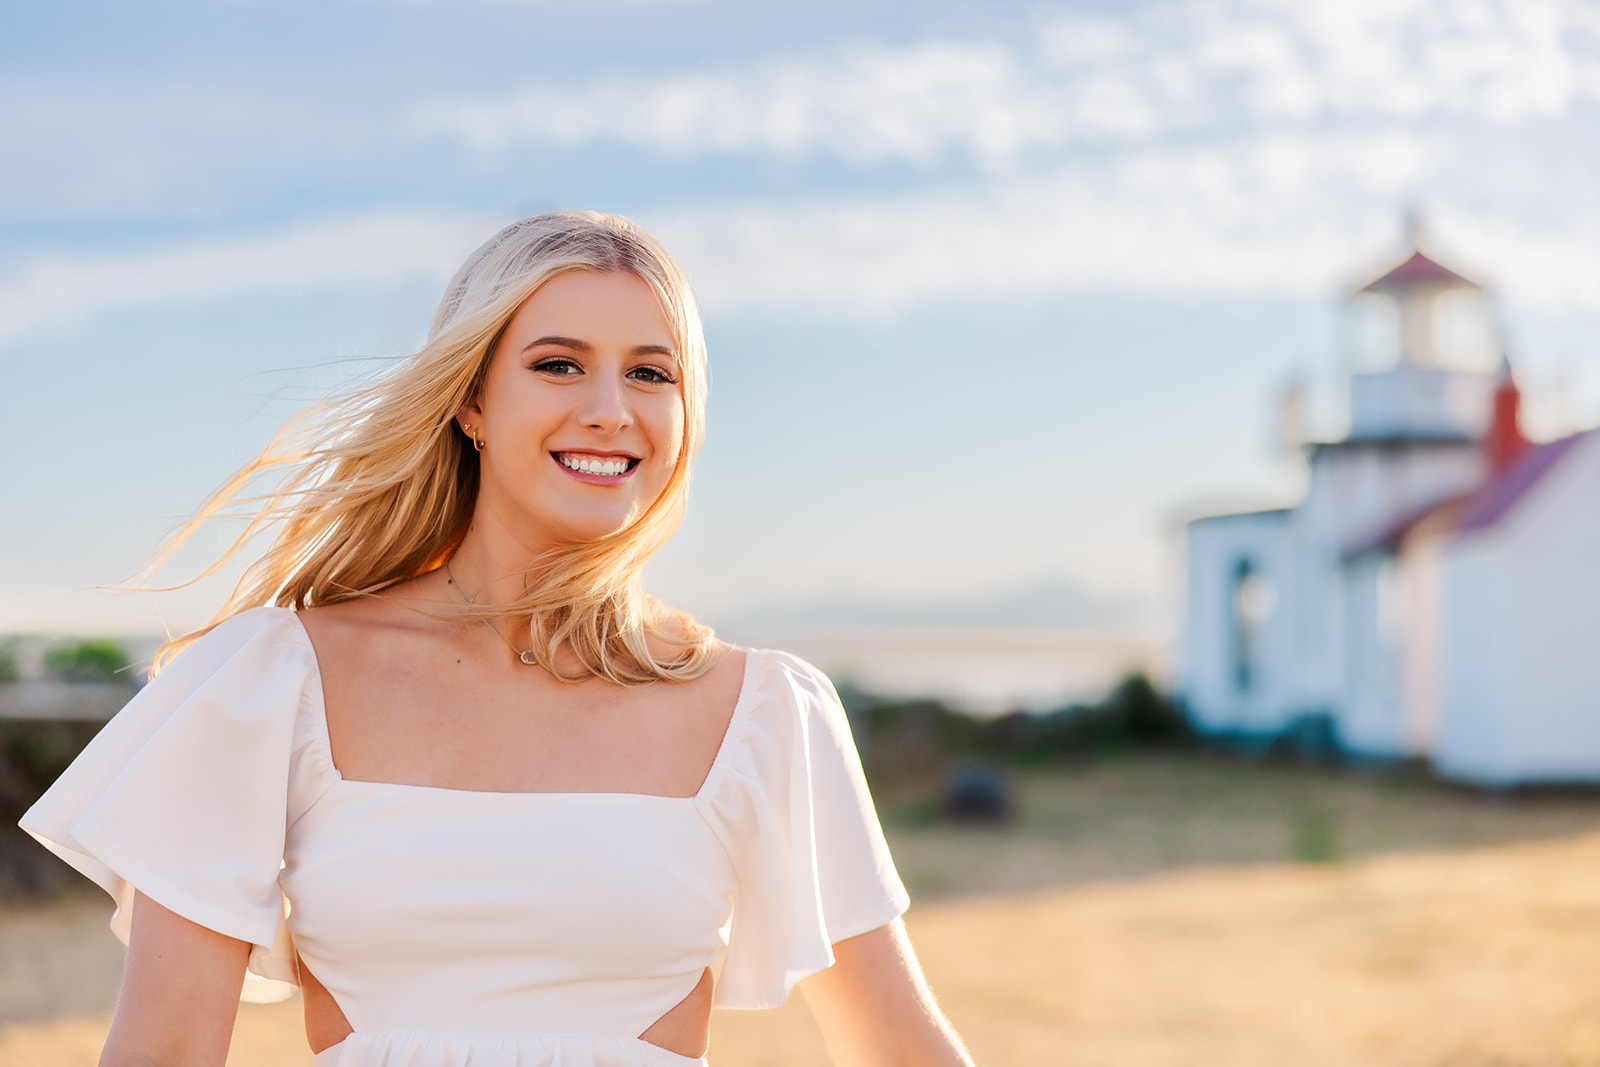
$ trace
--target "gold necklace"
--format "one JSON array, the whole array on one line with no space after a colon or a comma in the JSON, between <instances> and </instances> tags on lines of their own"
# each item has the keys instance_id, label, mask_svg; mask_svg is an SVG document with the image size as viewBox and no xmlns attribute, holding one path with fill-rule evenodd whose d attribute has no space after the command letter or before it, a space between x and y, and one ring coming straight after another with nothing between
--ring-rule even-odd
<instances>
[{"instance_id":1,"label":"gold necklace","mask_svg":"<svg viewBox=\"0 0 1600 1067\"><path fill-rule=\"evenodd\" d=\"M515 654L521 663L533 666L539 666L532 649L521 651L486 618L478 619ZM473 602L466 594L455 578L448 559L445 563L449 584L453 586L466 605L470 607L475 606Z\"/></svg>"}]
</instances>

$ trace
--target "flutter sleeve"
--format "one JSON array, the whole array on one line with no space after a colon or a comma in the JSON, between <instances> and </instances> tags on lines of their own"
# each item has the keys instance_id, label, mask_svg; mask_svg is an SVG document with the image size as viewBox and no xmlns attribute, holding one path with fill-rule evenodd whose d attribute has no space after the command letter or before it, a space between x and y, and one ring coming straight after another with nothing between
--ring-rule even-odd
<instances>
[{"instance_id":1,"label":"flutter sleeve","mask_svg":"<svg viewBox=\"0 0 1600 1067\"><path fill-rule=\"evenodd\" d=\"M715 824L734 863L738 886L716 998L720 1007L755 1009L778 1007L798 980L833 965L833 943L880 927L904 912L910 901L893 865L868 789L845 713L829 680L808 663L783 653L754 651L724 753L729 758L715 770L708 799Z\"/></svg>"},{"instance_id":2,"label":"flutter sleeve","mask_svg":"<svg viewBox=\"0 0 1600 1067\"><path fill-rule=\"evenodd\" d=\"M125 943L128 939L134 890L197 924L251 944L250 970L264 978L293 983L296 979L279 882L287 828L335 775L330 759L319 759L308 701L321 705L314 655L297 620L285 609L257 608L228 619L185 650L113 718L21 820L22 828L107 891L119 905L111 928Z\"/></svg>"}]
</instances>

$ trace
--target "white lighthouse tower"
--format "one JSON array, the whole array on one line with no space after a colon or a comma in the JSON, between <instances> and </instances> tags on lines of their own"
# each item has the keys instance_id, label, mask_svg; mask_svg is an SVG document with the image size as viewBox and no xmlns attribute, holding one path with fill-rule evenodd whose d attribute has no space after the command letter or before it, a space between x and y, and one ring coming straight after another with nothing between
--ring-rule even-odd
<instances>
[{"instance_id":1,"label":"white lighthouse tower","mask_svg":"<svg viewBox=\"0 0 1600 1067\"><path fill-rule=\"evenodd\" d=\"M1485 287L1425 255L1415 220L1408 225L1409 250L1398 264L1347 293L1345 314L1365 318L1367 350L1354 354L1349 382L1349 430L1341 440L1309 442L1304 447L1310 475L1301 505L1272 511L1206 516L1187 525L1187 597L1181 673L1184 696L1201 728L1244 735L1274 736L1301 720L1321 720L1360 734L1364 717L1350 705L1368 698L1350 679L1351 635L1345 623L1353 595L1368 597L1383 583L1346 565L1427 510L1482 483L1486 473L1480 442L1489 426L1499 357ZM1350 738L1357 746L1394 750L1394 737Z\"/></svg>"},{"instance_id":2,"label":"white lighthouse tower","mask_svg":"<svg viewBox=\"0 0 1600 1067\"><path fill-rule=\"evenodd\" d=\"M1379 311L1376 320L1390 328L1377 338L1376 350L1359 354L1350 385L1350 437L1354 439L1479 438L1487 426L1501 346L1493 328L1488 296L1483 286L1436 262L1421 251L1421 226L1413 219L1408 227L1411 249L1407 259L1351 294L1350 310Z\"/></svg>"}]
</instances>

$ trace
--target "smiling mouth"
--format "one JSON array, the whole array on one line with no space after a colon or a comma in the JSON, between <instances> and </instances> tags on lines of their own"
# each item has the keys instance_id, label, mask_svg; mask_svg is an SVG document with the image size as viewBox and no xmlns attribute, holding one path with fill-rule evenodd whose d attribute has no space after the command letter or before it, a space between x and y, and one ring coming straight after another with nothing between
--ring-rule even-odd
<instances>
[{"instance_id":1,"label":"smiling mouth","mask_svg":"<svg viewBox=\"0 0 1600 1067\"><path fill-rule=\"evenodd\" d=\"M556 452L551 455L563 466L575 472L598 476L614 477L629 473L639 462L638 458L626 456L597 456L580 453Z\"/></svg>"}]
</instances>

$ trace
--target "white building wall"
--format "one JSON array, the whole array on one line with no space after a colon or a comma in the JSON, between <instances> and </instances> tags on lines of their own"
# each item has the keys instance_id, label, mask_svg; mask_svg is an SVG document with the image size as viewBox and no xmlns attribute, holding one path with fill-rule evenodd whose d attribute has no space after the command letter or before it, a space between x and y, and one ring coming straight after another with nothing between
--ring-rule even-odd
<instances>
[{"instance_id":1,"label":"white building wall","mask_svg":"<svg viewBox=\"0 0 1600 1067\"><path fill-rule=\"evenodd\" d=\"M1312 514L1308 521L1315 527L1326 529L1339 555L1363 547L1390 532L1399 523L1452 496L1478 487L1484 476L1483 462L1478 445L1465 441L1459 445L1412 445L1371 443L1325 447L1316 454L1305 508Z\"/></svg>"},{"instance_id":2,"label":"white building wall","mask_svg":"<svg viewBox=\"0 0 1600 1067\"><path fill-rule=\"evenodd\" d=\"M1336 713L1345 693L1345 627L1343 621L1343 602L1336 520L1337 502L1329 498L1327 480L1319 477L1315 465L1305 501L1296 511L1292 534L1294 544L1293 565L1295 592L1293 624L1293 666L1287 686L1286 702L1298 712Z\"/></svg>"},{"instance_id":3,"label":"white building wall","mask_svg":"<svg viewBox=\"0 0 1600 1067\"><path fill-rule=\"evenodd\" d=\"M1344 568L1346 615L1346 697L1337 720L1342 743L1353 752L1386 759L1424 758L1434 750L1444 697L1442 667L1445 609L1441 540L1407 545L1402 553L1370 552L1348 562Z\"/></svg>"},{"instance_id":4,"label":"white building wall","mask_svg":"<svg viewBox=\"0 0 1600 1067\"><path fill-rule=\"evenodd\" d=\"M1370 443L1325 448L1315 453L1309 488L1296 525L1303 590L1301 614L1304 631L1291 701L1300 709L1332 712L1342 743L1361 754L1400 759L1422 754L1432 734L1428 715L1416 710L1437 700L1421 700L1426 682L1406 673L1407 643L1423 619L1425 605L1415 590L1419 576L1398 575L1377 556L1344 562L1351 551L1373 543L1425 509L1478 485L1482 477L1482 460L1477 445Z\"/></svg>"},{"instance_id":5,"label":"white building wall","mask_svg":"<svg viewBox=\"0 0 1600 1067\"><path fill-rule=\"evenodd\" d=\"M1511 636L1517 686L1515 703L1506 709L1513 734L1511 770L1519 781L1600 780L1600 601L1600 439L1592 437L1582 442L1533 488L1510 518L1506 551L1516 594L1514 631Z\"/></svg>"},{"instance_id":6,"label":"white building wall","mask_svg":"<svg viewBox=\"0 0 1600 1067\"><path fill-rule=\"evenodd\" d=\"M1294 613L1297 593L1292 512L1265 512L1200 519L1190 524L1187 531L1187 589L1183 645L1180 654L1179 687L1198 726L1204 730L1253 733L1278 732L1293 716L1296 659ZM1245 560L1270 589L1270 605L1253 628L1253 655L1248 685L1240 686L1238 620L1233 599L1239 561Z\"/></svg>"},{"instance_id":7,"label":"white building wall","mask_svg":"<svg viewBox=\"0 0 1600 1067\"><path fill-rule=\"evenodd\" d=\"M1448 543L1435 537L1410 545L1394 559L1392 626L1398 686L1393 754L1399 757L1421 757L1432 751L1438 734L1444 699L1445 622L1450 610L1449 596L1444 579L1444 552Z\"/></svg>"},{"instance_id":8,"label":"white building wall","mask_svg":"<svg viewBox=\"0 0 1600 1067\"><path fill-rule=\"evenodd\" d=\"M1446 649L1443 664L1445 698L1435 762L1443 774L1488 784L1600 780L1600 566L1600 434L1579 443L1495 527L1462 535L1448 544L1445 554Z\"/></svg>"},{"instance_id":9,"label":"white building wall","mask_svg":"<svg viewBox=\"0 0 1600 1067\"><path fill-rule=\"evenodd\" d=\"M1513 656L1506 654L1512 633L1513 596L1502 540L1494 529L1455 540L1445 554L1443 583L1448 606L1442 615L1443 656L1441 714L1432 757L1435 768L1444 776L1487 784L1509 783L1512 779L1510 720L1506 712L1515 703Z\"/></svg>"},{"instance_id":10,"label":"white building wall","mask_svg":"<svg viewBox=\"0 0 1600 1067\"><path fill-rule=\"evenodd\" d=\"M1403 754L1399 709L1399 649L1393 615L1394 568L1391 557L1373 552L1350 561L1342 570L1342 588L1345 658L1344 688L1335 719L1341 745L1354 752L1388 758Z\"/></svg>"}]
</instances>

